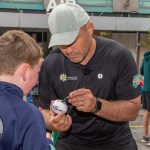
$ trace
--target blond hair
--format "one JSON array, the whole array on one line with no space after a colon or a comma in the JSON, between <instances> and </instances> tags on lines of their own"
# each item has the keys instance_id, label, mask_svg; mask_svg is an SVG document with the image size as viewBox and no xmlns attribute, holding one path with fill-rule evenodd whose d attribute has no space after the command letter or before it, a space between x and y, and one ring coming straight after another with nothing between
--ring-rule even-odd
<instances>
[{"instance_id":1,"label":"blond hair","mask_svg":"<svg viewBox=\"0 0 150 150\"><path fill-rule=\"evenodd\" d=\"M1 36L0 37L0 75L4 74L13 75L19 65L23 63L27 63L32 67L33 67L37 64L38 64L43 55L41 47L39 46L33 38L24 32L19 30L12 30L8 31Z\"/></svg>"}]
</instances>

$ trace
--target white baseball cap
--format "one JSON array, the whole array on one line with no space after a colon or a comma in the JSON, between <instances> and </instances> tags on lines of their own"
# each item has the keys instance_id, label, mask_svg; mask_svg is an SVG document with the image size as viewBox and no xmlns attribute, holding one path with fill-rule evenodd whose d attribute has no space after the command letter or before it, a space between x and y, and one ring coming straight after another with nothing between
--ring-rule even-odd
<instances>
[{"instance_id":1,"label":"white baseball cap","mask_svg":"<svg viewBox=\"0 0 150 150\"><path fill-rule=\"evenodd\" d=\"M49 48L53 46L60 45L69 45L74 42L78 35L80 28L88 22L90 18L83 8L76 4L70 3L62 3L64 4L60 4L53 9L50 14L48 18L48 21L49 29L52 35L50 40L49 47Z\"/></svg>"}]
</instances>

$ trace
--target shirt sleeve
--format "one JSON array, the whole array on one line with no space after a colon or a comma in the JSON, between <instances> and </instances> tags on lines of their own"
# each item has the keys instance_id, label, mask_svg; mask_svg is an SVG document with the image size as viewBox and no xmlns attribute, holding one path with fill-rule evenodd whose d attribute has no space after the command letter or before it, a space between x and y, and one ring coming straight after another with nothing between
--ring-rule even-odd
<instances>
[{"instance_id":1,"label":"shirt sleeve","mask_svg":"<svg viewBox=\"0 0 150 150\"><path fill-rule=\"evenodd\" d=\"M118 80L116 86L116 91L118 99L127 100L129 100L138 97L140 94L140 87L139 83L140 83L139 77L136 64L134 59L130 51L126 49L123 51L121 51L117 57L116 61L116 65L118 72Z\"/></svg>"}]
</instances>

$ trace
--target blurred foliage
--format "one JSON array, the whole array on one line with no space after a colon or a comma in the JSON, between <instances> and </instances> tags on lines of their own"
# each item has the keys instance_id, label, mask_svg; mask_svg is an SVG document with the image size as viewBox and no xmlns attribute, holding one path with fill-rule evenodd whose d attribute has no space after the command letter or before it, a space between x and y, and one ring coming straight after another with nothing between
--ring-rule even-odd
<instances>
[{"instance_id":1,"label":"blurred foliage","mask_svg":"<svg viewBox=\"0 0 150 150\"><path fill-rule=\"evenodd\" d=\"M144 47L148 49L150 49L150 28L147 33L147 36L146 41L140 41L140 44Z\"/></svg>"}]
</instances>

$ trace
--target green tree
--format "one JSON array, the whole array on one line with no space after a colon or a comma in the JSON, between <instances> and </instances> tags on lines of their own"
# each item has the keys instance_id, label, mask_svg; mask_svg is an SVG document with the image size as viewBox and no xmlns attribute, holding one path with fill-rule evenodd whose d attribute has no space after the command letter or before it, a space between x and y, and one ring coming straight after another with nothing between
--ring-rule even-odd
<instances>
[{"instance_id":1,"label":"green tree","mask_svg":"<svg viewBox=\"0 0 150 150\"><path fill-rule=\"evenodd\" d=\"M150 30L148 30L147 35L146 41L141 41L140 44L147 49L150 49Z\"/></svg>"}]
</instances>

